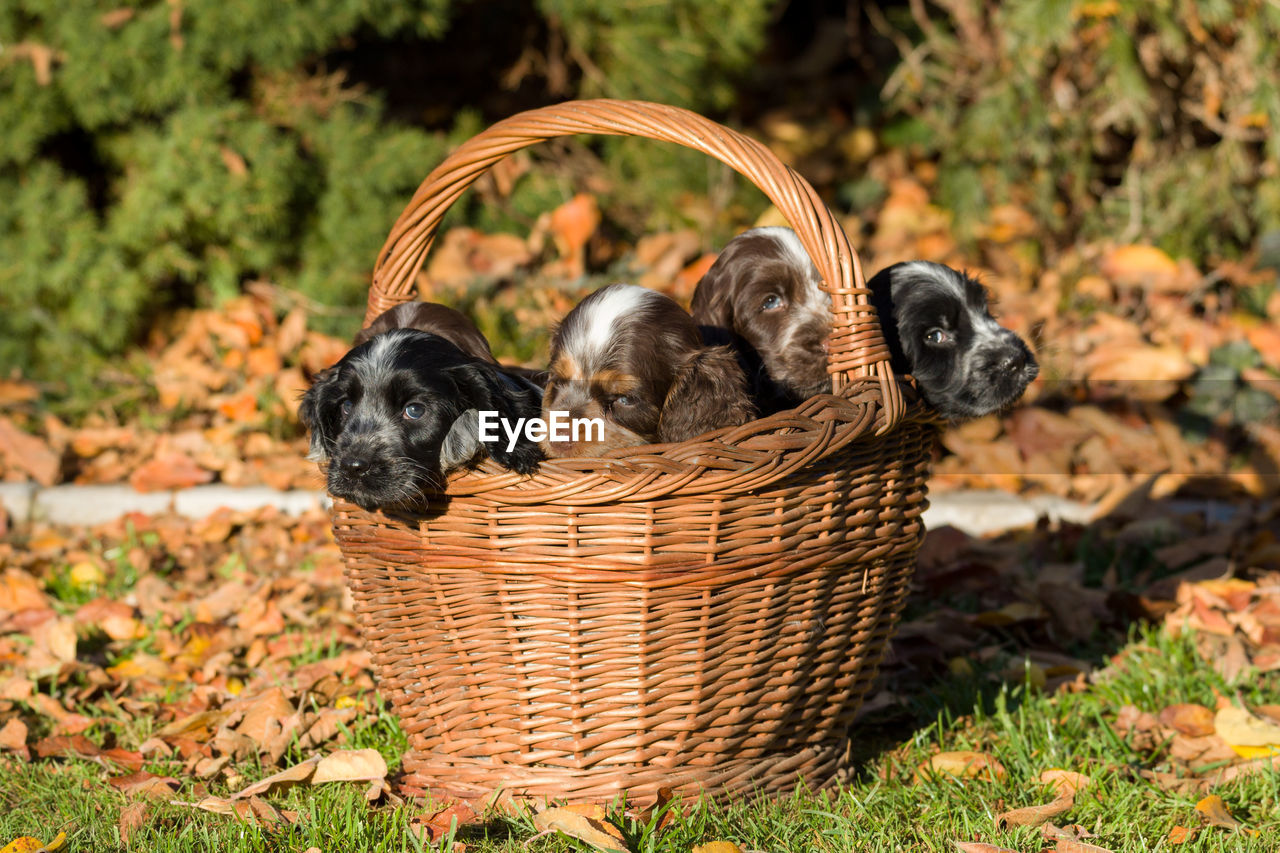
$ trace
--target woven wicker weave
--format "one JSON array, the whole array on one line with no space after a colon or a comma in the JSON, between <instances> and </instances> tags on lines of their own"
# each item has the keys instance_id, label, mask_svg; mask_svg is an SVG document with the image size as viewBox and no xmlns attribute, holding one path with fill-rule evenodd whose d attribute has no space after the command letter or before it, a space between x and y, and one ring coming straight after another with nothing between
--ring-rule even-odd
<instances>
[{"instance_id":1,"label":"woven wicker weave","mask_svg":"<svg viewBox=\"0 0 1280 853\"><path fill-rule=\"evenodd\" d=\"M743 790L784 791L802 777L814 786L830 783L845 758L850 721L870 683L902 604L921 536L928 457L934 434L926 413L896 383L856 257L832 216L807 184L758 143L684 110L642 102L585 101L531 111L501 122L462 145L429 175L393 228L373 277L367 319L414 295L415 281L443 214L474 180L504 156L544 139L579 133L631 135L679 143L722 160L758 185L795 228L832 293L835 328L830 344L834 394L811 399L799 408L682 444L615 451L607 457L548 461L527 480L490 464L452 478L448 490L411 520L370 513L337 499L333 515L363 636L372 653L382 693L393 703L411 743L404 760L404 787L473 797L500 789L522 796L608 799L623 791L642 798L665 786L717 795Z\"/></svg>"}]
</instances>

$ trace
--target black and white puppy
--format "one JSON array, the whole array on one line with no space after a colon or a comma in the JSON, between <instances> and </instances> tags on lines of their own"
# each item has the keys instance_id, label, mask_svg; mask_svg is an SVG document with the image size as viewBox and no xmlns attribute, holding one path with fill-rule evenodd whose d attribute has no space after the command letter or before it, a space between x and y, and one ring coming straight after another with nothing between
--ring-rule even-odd
<instances>
[{"instance_id":1,"label":"black and white puppy","mask_svg":"<svg viewBox=\"0 0 1280 853\"><path fill-rule=\"evenodd\" d=\"M821 288L821 276L792 229L782 227L752 228L729 242L697 286L691 303L692 316L710 343L730 339L739 350L757 403L763 415L793 407L812 396L830 392L827 339L831 332L830 298Z\"/></svg>"},{"instance_id":2,"label":"black and white puppy","mask_svg":"<svg viewBox=\"0 0 1280 853\"><path fill-rule=\"evenodd\" d=\"M1026 343L1014 332L1001 326L990 312L987 291L975 278L944 265L925 261L898 263L879 272L868 284L890 351L895 372L912 374L924 399L945 418L954 421L976 418L1005 409L1015 402L1038 373L1038 363Z\"/></svg>"},{"instance_id":3,"label":"black and white puppy","mask_svg":"<svg viewBox=\"0 0 1280 853\"><path fill-rule=\"evenodd\" d=\"M443 490L447 474L486 453L504 467L526 474L535 471L543 455L537 445L520 436L509 444L505 437L496 442L480 442L477 411L489 410L511 423L539 415L542 394L530 382L523 385L503 376L492 363L468 355L443 337L415 330L391 329L352 349L333 367L320 374L304 396L299 412L300 420L310 431L310 458L327 465L327 490L368 509L412 503L425 491Z\"/></svg>"}]
</instances>

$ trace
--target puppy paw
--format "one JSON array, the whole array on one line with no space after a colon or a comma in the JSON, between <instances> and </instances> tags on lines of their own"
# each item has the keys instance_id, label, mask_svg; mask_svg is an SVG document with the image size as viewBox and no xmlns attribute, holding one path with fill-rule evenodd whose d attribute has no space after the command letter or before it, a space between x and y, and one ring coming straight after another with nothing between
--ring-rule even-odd
<instances>
[{"instance_id":1,"label":"puppy paw","mask_svg":"<svg viewBox=\"0 0 1280 853\"><path fill-rule=\"evenodd\" d=\"M545 458L541 449L535 444L520 441L513 450L508 451L503 448L494 448L491 452L492 458L504 467L524 475L530 475L536 472L541 461Z\"/></svg>"}]
</instances>

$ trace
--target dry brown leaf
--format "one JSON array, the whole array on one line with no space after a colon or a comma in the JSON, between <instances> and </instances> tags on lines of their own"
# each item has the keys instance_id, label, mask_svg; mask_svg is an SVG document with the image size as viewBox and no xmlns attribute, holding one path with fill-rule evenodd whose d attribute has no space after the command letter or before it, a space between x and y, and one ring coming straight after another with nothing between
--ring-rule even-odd
<instances>
[{"instance_id":1,"label":"dry brown leaf","mask_svg":"<svg viewBox=\"0 0 1280 853\"><path fill-rule=\"evenodd\" d=\"M1158 717L1160 723L1188 736L1200 737L1215 733L1214 712L1204 706L1196 704L1176 704L1163 708Z\"/></svg>"},{"instance_id":2,"label":"dry brown leaf","mask_svg":"<svg viewBox=\"0 0 1280 853\"><path fill-rule=\"evenodd\" d=\"M959 849L965 853L1018 853L1018 851L1003 847L991 844L979 842L962 842L953 840L953 842Z\"/></svg>"},{"instance_id":3,"label":"dry brown leaf","mask_svg":"<svg viewBox=\"0 0 1280 853\"><path fill-rule=\"evenodd\" d=\"M1054 849L1054 853L1113 853L1113 851L1103 847L1074 839L1064 838L1058 838Z\"/></svg>"},{"instance_id":4,"label":"dry brown leaf","mask_svg":"<svg viewBox=\"0 0 1280 853\"><path fill-rule=\"evenodd\" d=\"M61 465L60 457L39 437L25 433L8 418L0 415L0 457L14 470L24 472L37 482L44 486L51 486L56 482Z\"/></svg>"},{"instance_id":5,"label":"dry brown leaf","mask_svg":"<svg viewBox=\"0 0 1280 853\"><path fill-rule=\"evenodd\" d=\"M163 491L184 489L210 482L214 476L212 472L197 465L189 456L179 453L165 453L145 462L137 468L129 478L130 483L136 491L143 492Z\"/></svg>"},{"instance_id":6,"label":"dry brown leaf","mask_svg":"<svg viewBox=\"0 0 1280 853\"><path fill-rule=\"evenodd\" d=\"M410 819L409 824L411 831L418 835L425 835L428 841L435 843L449 833L451 829L462 826L476 819L477 815L467 802L459 802L429 814L416 816Z\"/></svg>"},{"instance_id":7,"label":"dry brown leaf","mask_svg":"<svg viewBox=\"0 0 1280 853\"><path fill-rule=\"evenodd\" d=\"M16 613L25 610L49 610L49 600L38 581L30 574L18 568L7 568L0 577L0 612Z\"/></svg>"},{"instance_id":8,"label":"dry brown leaf","mask_svg":"<svg viewBox=\"0 0 1280 853\"><path fill-rule=\"evenodd\" d=\"M305 783L312 779L317 765L321 760L321 756L315 756L306 761L277 773L243 789L232 795L231 799L236 800L286 790L298 784Z\"/></svg>"},{"instance_id":9,"label":"dry brown leaf","mask_svg":"<svg viewBox=\"0 0 1280 853\"><path fill-rule=\"evenodd\" d=\"M551 808L534 815L534 824L539 832L555 831L584 842L607 853L630 853L621 832L612 824L587 817L567 808Z\"/></svg>"},{"instance_id":10,"label":"dry brown leaf","mask_svg":"<svg viewBox=\"0 0 1280 853\"><path fill-rule=\"evenodd\" d=\"M1003 779L1006 772L1002 765L991 756L973 751L950 751L936 754L921 764L916 772L917 779L932 775L943 774L963 779L980 779L988 781Z\"/></svg>"},{"instance_id":11,"label":"dry brown leaf","mask_svg":"<svg viewBox=\"0 0 1280 853\"><path fill-rule=\"evenodd\" d=\"M1256 831L1245 828L1240 822L1233 817L1222 798L1215 794L1204 797L1196 805L1196 809L1207 821L1210 825L1232 830L1238 830L1247 834L1256 835Z\"/></svg>"},{"instance_id":12,"label":"dry brown leaf","mask_svg":"<svg viewBox=\"0 0 1280 853\"><path fill-rule=\"evenodd\" d=\"M17 718L11 718L0 729L0 749L14 751L25 749L28 732L28 728L24 722Z\"/></svg>"},{"instance_id":13,"label":"dry brown leaf","mask_svg":"<svg viewBox=\"0 0 1280 853\"><path fill-rule=\"evenodd\" d=\"M697 845L692 848L691 853L743 853L740 847L734 843L726 841L714 841L701 845Z\"/></svg>"},{"instance_id":14,"label":"dry brown leaf","mask_svg":"<svg viewBox=\"0 0 1280 853\"><path fill-rule=\"evenodd\" d=\"M1074 805L1074 794L1066 791L1050 803L1038 806L1025 807L1002 813L996 817L996 825L1002 829L1010 826L1039 826L1047 822L1051 819L1070 810Z\"/></svg>"},{"instance_id":15,"label":"dry brown leaf","mask_svg":"<svg viewBox=\"0 0 1280 853\"><path fill-rule=\"evenodd\" d=\"M294 705L286 697L282 688L274 687L248 700L245 707L244 717L234 729L240 734L250 738L260 746L265 746L269 740L282 730L284 719L295 713Z\"/></svg>"},{"instance_id":16,"label":"dry brown leaf","mask_svg":"<svg viewBox=\"0 0 1280 853\"><path fill-rule=\"evenodd\" d=\"M315 785L335 781L364 781L384 778L387 773L386 761L376 749L362 749L360 750L341 750L324 757L317 765L311 783Z\"/></svg>"},{"instance_id":17,"label":"dry brown leaf","mask_svg":"<svg viewBox=\"0 0 1280 853\"><path fill-rule=\"evenodd\" d=\"M1187 280L1178 263L1157 247L1142 245L1129 245L1115 248L1108 252L1101 260L1099 268L1103 275L1121 285L1147 286L1157 291L1172 292L1183 292L1196 282Z\"/></svg>"},{"instance_id":18,"label":"dry brown leaf","mask_svg":"<svg viewBox=\"0 0 1280 853\"><path fill-rule=\"evenodd\" d=\"M140 828L146 822L151 810L151 804L140 800L129 804L121 811L118 823L118 829L122 843L128 845L130 839L134 832Z\"/></svg>"},{"instance_id":19,"label":"dry brown leaf","mask_svg":"<svg viewBox=\"0 0 1280 853\"><path fill-rule=\"evenodd\" d=\"M162 798L166 799L170 798L179 785L179 781L175 777L158 776L149 772L140 770L128 775L108 778L109 784L126 794L134 796Z\"/></svg>"},{"instance_id":20,"label":"dry brown leaf","mask_svg":"<svg viewBox=\"0 0 1280 853\"><path fill-rule=\"evenodd\" d=\"M1042 772L1039 777L1039 781L1049 785L1062 794L1075 794L1092 784L1091 778L1076 772L1058 768L1052 768Z\"/></svg>"}]
</instances>

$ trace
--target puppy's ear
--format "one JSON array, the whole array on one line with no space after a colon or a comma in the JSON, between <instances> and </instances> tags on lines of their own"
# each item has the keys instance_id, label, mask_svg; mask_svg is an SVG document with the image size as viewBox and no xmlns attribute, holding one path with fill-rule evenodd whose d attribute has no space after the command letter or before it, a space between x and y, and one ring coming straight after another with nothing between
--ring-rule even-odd
<instances>
[{"instance_id":1,"label":"puppy's ear","mask_svg":"<svg viewBox=\"0 0 1280 853\"><path fill-rule=\"evenodd\" d=\"M316 375L312 385L304 394L298 412L300 422L310 432L310 450L308 458L318 462L328 461L329 456L328 449L336 439L340 431L338 403L334 396L338 386L339 375L337 367L331 367Z\"/></svg>"},{"instance_id":2,"label":"puppy's ear","mask_svg":"<svg viewBox=\"0 0 1280 853\"><path fill-rule=\"evenodd\" d=\"M540 416L542 398L539 389L531 383L504 377L492 366L482 362L457 367L450 371L459 389L462 405L468 409L451 430L450 437L460 427L470 426L474 442L480 445L488 455L504 467L527 475L535 472L544 456L537 444L526 439L522 430L513 447L507 450L508 439L504 430L499 430L498 440L493 442L479 442L477 411L496 411L500 419L514 426L522 420Z\"/></svg>"},{"instance_id":3,"label":"puppy's ear","mask_svg":"<svg viewBox=\"0 0 1280 853\"><path fill-rule=\"evenodd\" d=\"M756 412L748 393L746 379L731 347L719 346L697 350L681 366L663 404L658 430L659 443L684 441L718 428L743 424L755 418Z\"/></svg>"},{"instance_id":4,"label":"puppy's ear","mask_svg":"<svg viewBox=\"0 0 1280 853\"><path fill-rule=\"evenodd\" d=\"M739 263L733 258L722 255L698 283L691 302L691 313L697 325L732 329L734 321L733 299L735 294L734 282L738 274Z\"/></svg>"}]
</instances>

